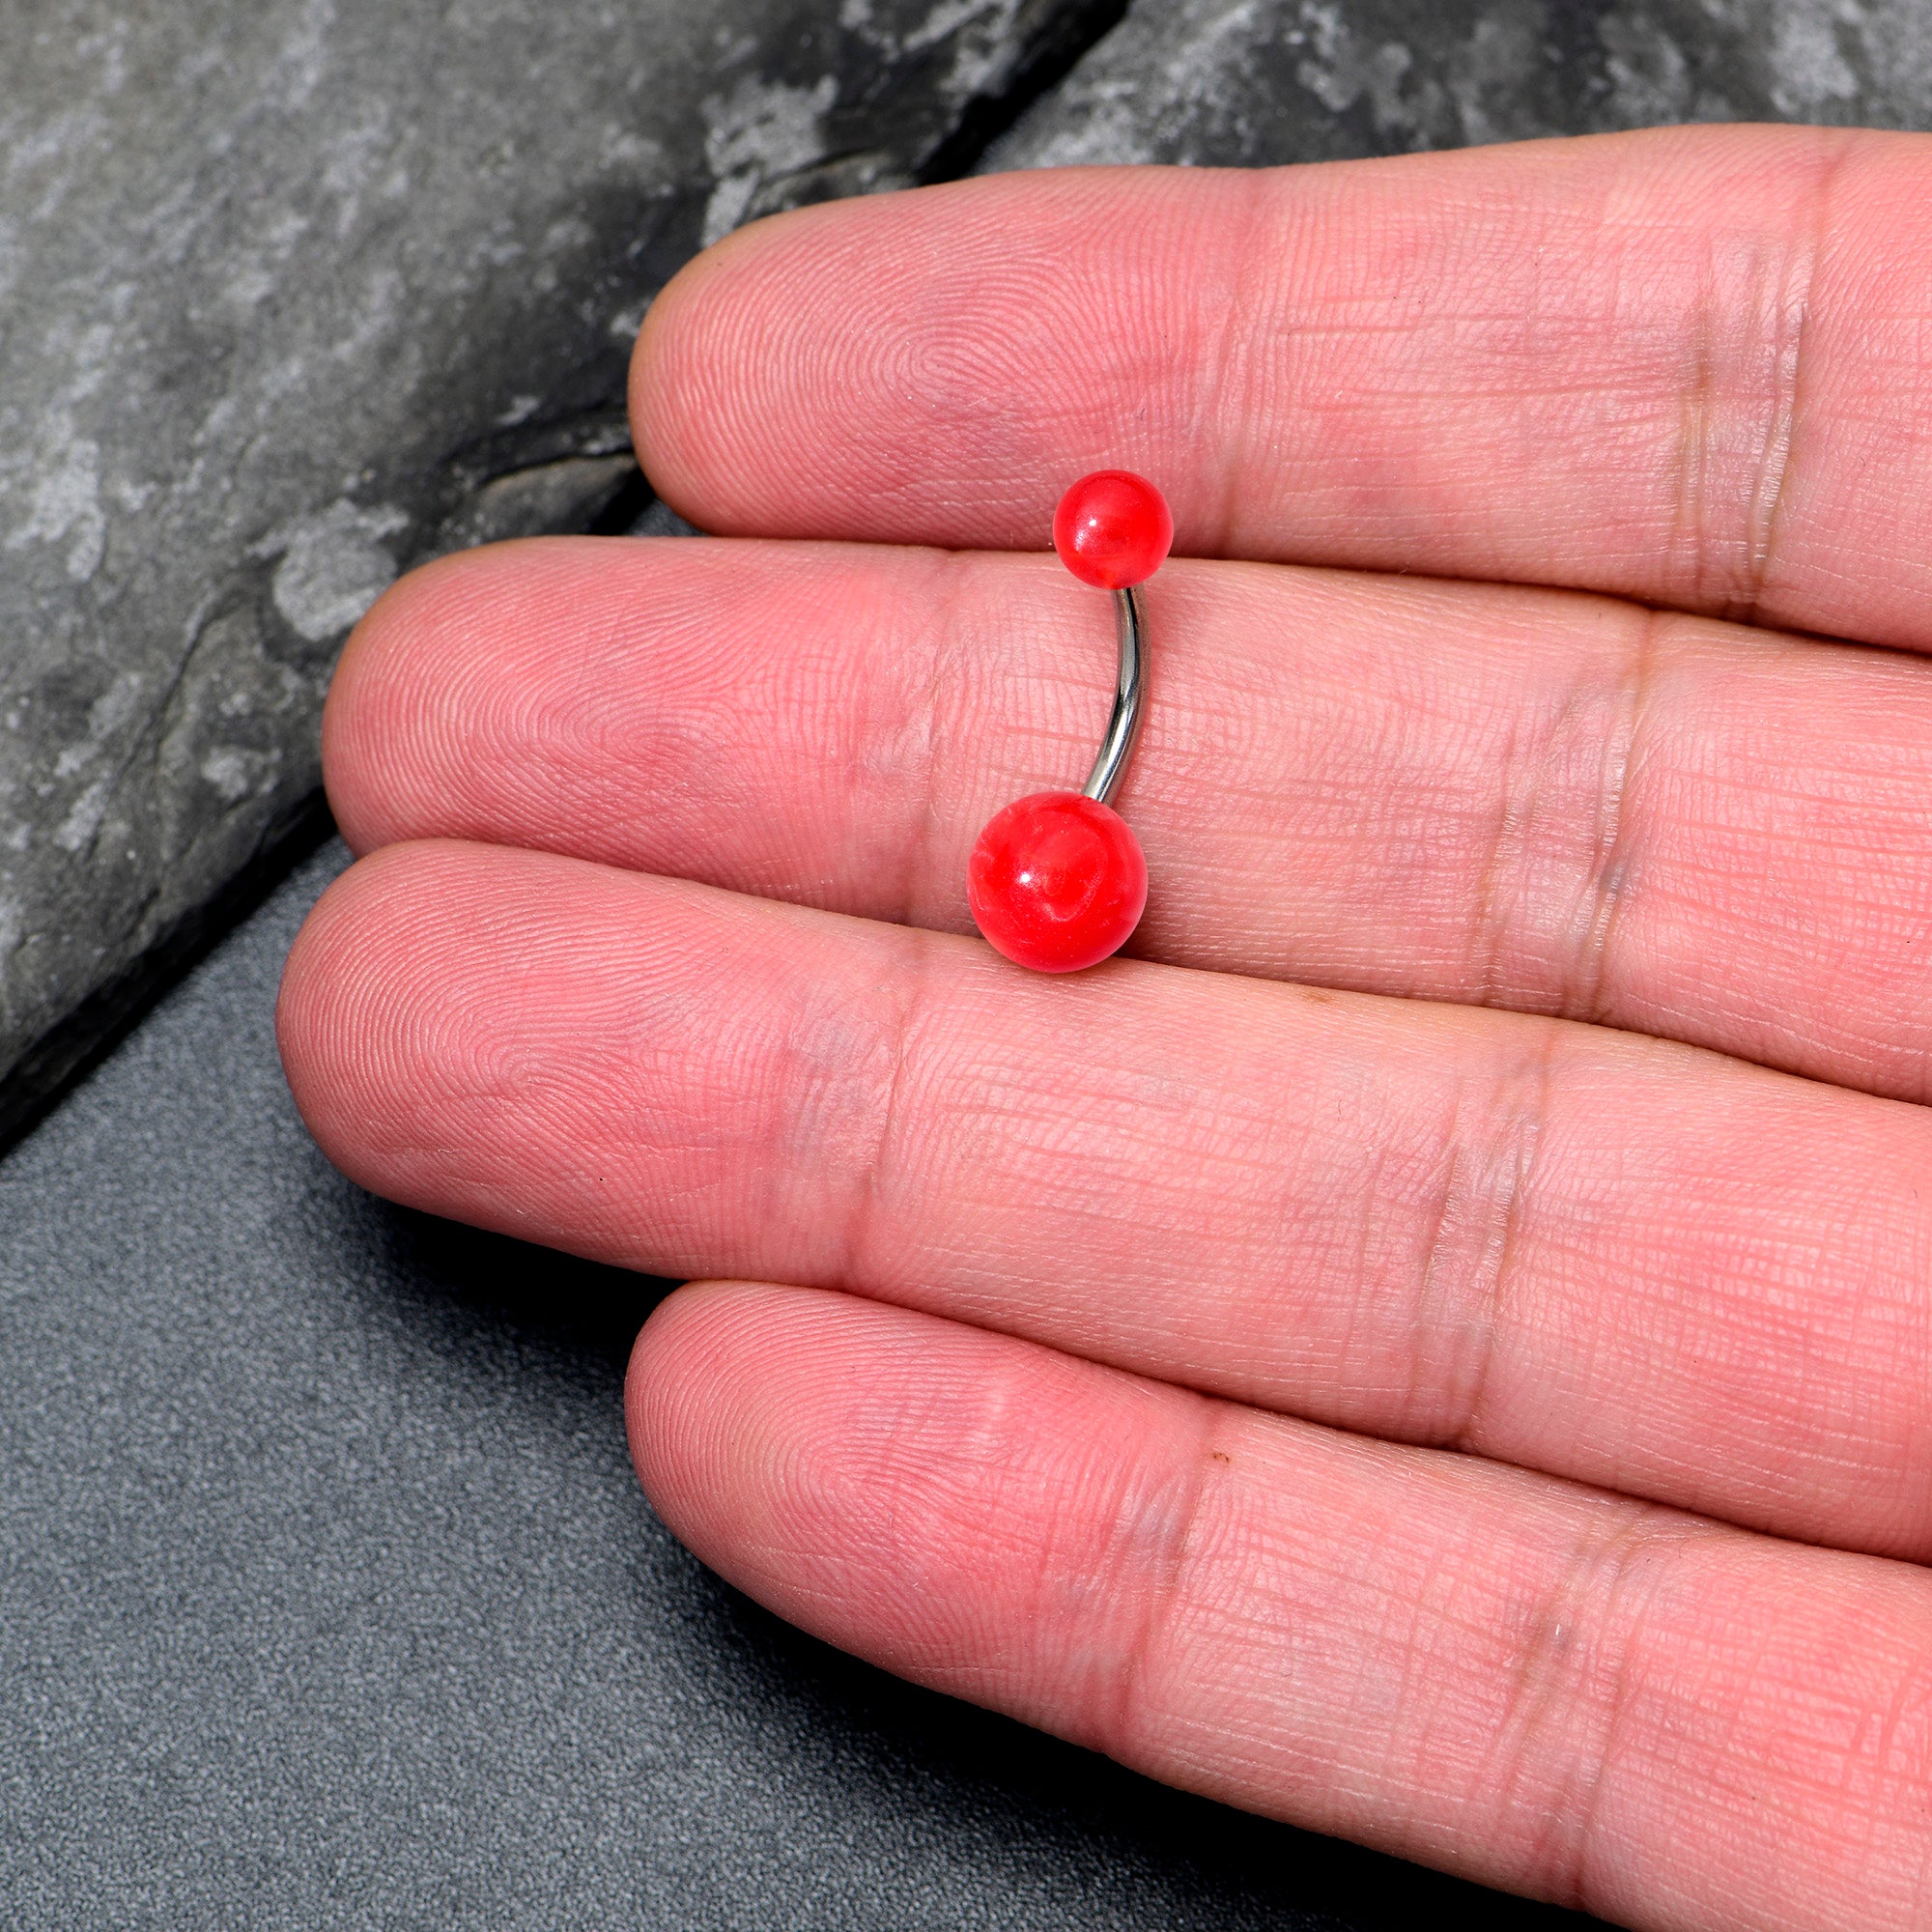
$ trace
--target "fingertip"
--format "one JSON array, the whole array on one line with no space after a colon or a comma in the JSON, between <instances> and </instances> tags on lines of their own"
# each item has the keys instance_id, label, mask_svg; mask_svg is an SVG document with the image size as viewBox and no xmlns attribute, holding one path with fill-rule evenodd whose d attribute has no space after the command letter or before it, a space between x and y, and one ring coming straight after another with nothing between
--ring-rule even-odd
<instances>
[{"instance_id":1,"label":"fingertip","mask_svg":"<svg viewBox=\"0 0 1932 1932\"><path fill-rule=\"evenodd\" d=\"M382 593L352 632L339 659L325 704L322 724L322 759L325 789L335 823L349 848L359 858L397 838L397 791L407 789L412 763L406 741L426 719L416 689L423 646L476 605L475 580L498 574L500 553L523 547L506 543L437 558L407 573Z\"/></svg>"},{"instance_id":2,"label":"fingertip","mask_svg":"<svg viewBox=\"0 0 1932 1932\"><path fill-rule=\"evenodd\" d=\"M524 747L526 769L516 775L546 797L542 726L523 731L546 676L581 639L581 612L596 606L611 576L625 577L650 546L592 537L518 538L456 553L419 567L386 589L354 631L338 666L322 719L324 780L330 806L345 840L358 857L390 843L440 836L489 842L498 831L479 773L490 762L483 749L503 735Z\"/></svg>"},{"instance_id":3,"label":"fingertip","mask_svg":"<svg viewBox=\"0 0 1932 1932\"><path fill-rule=\"evenodd\" d=\"M365 699L371 659L381 656L380 639L391 620L383 606L412 582L408 576L383 593L352 632L338 659L325 701L320 726L324 791L339 834L358 859L378 842L367 820L365 788L358 781L369 763L364 743L368 735Z\"/></svg>"},{"instance_id":4,"label":"fingertip","mask_svg":"<svg viewBox=\"0 0 1932 1932\"><path fill-rule=\"evenodd\" d=\"M424 840L390 843L359 859L327 888L299 928L284 965L274 1014L278 1048L295 1104L307 1127L332 1164L362 1184L385 1191L379 1170L400 1092L409 1084L397 1076L411 1042L406 1040L416 969L412 931L426 910L433 916L476 895L470 849L454 840Z\"/></svg>"},{"instance_id":5,"label":"fingertip","mask_svg":"<svg viewBox=\"0 0 1932 1932\"><path fill-rule=\"evenodd\" d=\"M728 413L729 395L719 393L719 373L730 368L729 345L734 327L732 290L749 270L755 286L760 265L788 230L821 213L810 208L769 215L733 231L684 264L650 302L635 341L628 369L627 397L634 447L653 492L680 517L717 534L744 534L703 482L717 439L704 433Z\"/></svg>"},{"instance_id":6,"label":"fingertip","mask_svg":"<svg viewBox=\"0 0 1932 1932\"><path fill-rule=\"evenodd\" d=\"M334 1090L346 1048L345 1004L374 900L384 898L404 848L392 847L359 860L327 887L298 930L284 963L274 1010L278 1053L299 1115L331 1158L341 1165L328 1134Z\"/></svg>"},{"instance_id":7,"label":"fingertip","mask_svg":"<svg viewBox=\"0 0 1932 1932\"><path fill-rule=\"evenodd\" d=\"M799 1519L815 1514L838 1480L811 1476L864 1452L880 1421L879 1393L902 1384L911 1350L923 1338L965 1333L935 1318L889 1309L837 1290L713 1278L686 1284L654 1309L635 1343L626 1378L626 1422L634 1462L648 1496L672 1529L706 1560L740 1581L747 1552L764 1545L775 1521L794 1525L781 1540L796 1545Z\"/></svg>"},{"instance_id":8,"label":"fingertip","mask_svg":"<svg viewBox=\"0 0 1932 1932\"><path fill-rule=\"evenodd\" d=\"M634 450L654 493L681 516L688 516L687 479L677 460L676 424L672 409L676 389L667 373L681 355L695 290L701 287L709 272L709 249L680 268L649 303L632 349L627 374L627 404Z\"/></svg>"},{"instance_id":9,"label":"fingertip","mask_svg":"<svg viewBox=\"0 0 1932 1932\"><path fill-rule=\"evenodd\" d=\"M626 1429L634 1465L651 1504L681 1536L692 1520L694 1500L718 1489L721 1427L727 1442L738 1435L742 1420L741 1340L776 1297L804 1293L730 1281L697 1281L682 1285L654 1309L635 1340L627 1370L624 1394Z\"/></svg>"},{"instance_id":10,"label":"fingertip","mask_svg":"<svg viewBox=\"0 0 1932 1932\"><path fill-rule=\"evenodd\" d=\"M1172 1514L1173 1459L1191 1455L1202 1427L1194 1400L1010 1338L829 1290L713 1281L678 1292L656 1311L638 1339L627 1378L626 1406L632 1456L647 1496L670 1531L728 1582L817 1635L916 1679L1052 1720L1070 1735L1092 1737L1094 1714L1080 1683L1068 1685L1055 1661L1070 1642L1110 1653L1137 1620L1113 1616L1102 1583L1119 1565L1122 1524Z\"/></svg>"},{"instance_id":11,"label":"fingertip","mask_svg":"<svg viewBox=\"0 0 1932 1932\"><path fill-rule=\"evenodd\" d=\"M884 1493L893 1484L875 1460L882 1417L907 1375L904 1327L951 1327L879 1307L839 1291L737 1280L708 1280L686 1284L653 1311L634 1345L625 1388L626 1427L633 1462L646 1497L674 1536L733 1584L795 1616L799 1593L835 1592L866 1513L852 1492Z\"/></svg>"},{"instance_id":12,"label":"fingertip","mask_svg":"<svg viewBox=\"0 0 1932 1932\"><path fill-rule=\"evenodd\" d=\"M1010 191L1005 176L818 204L763 217L721 240L678 270L647 310L630 363L630 403L634 441L651 487L677 513L714 535L878 537L875 512L853 498L845 474L851 457L823 440L828 413L838 419L839 437L867 452L866 496L916 488L934 461L928 436L908 441L889 409L874 417L867 399L896 383L901 406L966 387L980 406L999 407L1001 344L987 345L995 371L959 371L932 364L933 340L921 318L952 305L940 272L950 262L930 202L951 200L952 221L981 231ZM944 527L918 531L913 540L984 544L983 536Z\"/></svg>"},{"instance_id":13,"label":"fingertip","mask_svg":"<svg viewBox=\"0 0 1932 1932\"><path fill-rule=\"evenodd\" d=\"M1038 548L1073 464L1040 459L1055 439L1082 449L1081 468L1118 459L1148 469L1158 445L1145 401L1187 360L1181 342L1198 325L1180 310L1153 318L1158 346L1121 351L1095 314L1109 305L1136 316L1164 299L1148 256L1191 289L1190 264L1205 250L1179 170L1137 170L1138 196L1122 200L1115 168L1069 168L985 177L815 205L747 225L685 266L651 305L634 349L629 388L635 441L652 486L678 513L715 534L887 540L967 548ZM1109 261L1134 243L1118 290L1081 271L1089 256ZM1047 381L1055 389L1052 407L1036 413L1022 401ZM1238 206L1256 190L1239 185L1223 192Z\"/></svg>"}]
</instances>

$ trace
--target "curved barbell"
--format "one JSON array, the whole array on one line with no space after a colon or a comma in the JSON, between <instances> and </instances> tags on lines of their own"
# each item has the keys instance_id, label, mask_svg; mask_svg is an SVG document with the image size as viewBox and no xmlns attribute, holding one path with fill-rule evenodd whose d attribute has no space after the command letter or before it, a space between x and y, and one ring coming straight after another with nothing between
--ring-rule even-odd
<instances>
[{"instance_id":1,"label":"curved barbell","mask_svg":"<svg viewBox=\"0 0 1932 1932\"><path fill-rule=\"evenodd\" d=\"M1055 546L1064 562L1082 581L1113 591L1117 616L1118 665L1116 696L1105 733L1083 792L1046 791L1024 797L995 815L982 831L968 863L969 902L980 930L998 951L1020 965L1049 973L1077 972L1109 956L1132 934L1146 904L1148 869L1138 839L1112 807L1140 734L1146 680L1146 619L1138 588L1164 561L1173 538L1172 516L1157 488L1131 472L1111 469L1083 478L1063 496L1054 520Z\"/></svg>"}]
</instances>

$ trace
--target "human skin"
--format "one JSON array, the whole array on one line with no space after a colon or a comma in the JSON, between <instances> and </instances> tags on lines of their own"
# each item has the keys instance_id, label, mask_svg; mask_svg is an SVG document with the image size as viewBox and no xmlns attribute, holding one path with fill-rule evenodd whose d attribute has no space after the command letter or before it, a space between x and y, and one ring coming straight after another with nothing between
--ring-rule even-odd
<instances>
[{"instance_id":1,"label":"human skin","mask_svg":"<svg viewBox=\"0 0 1932 1932\"><path fill-rule=\"evenodd\" d=\"M688 267L651 309L633 364L633 425L653 484L714 540L539 540L447 557L398 583L352 639L324 723L328 794L358 863L325 895L290 957L279 1030L295 1096L331 1159L394 1200L652 1272L689 1277L639 1337L626 1401L639 1475L668 1525L734 1584L835 1644L1229 1802L1645 1928L1912 1928L1932 1913L1932 137L1704 128L1275 172L1091 170L1014 176L811 209L745 229ZM1065 980L1028 976L971 936L965 858L998 807L1084 771L1111 692L1111 612L1043 552L1060 490L1108 465L1152 476L1175 506L1178 554L1150 586L1151 712L1120 807L1145 845L1153 886L1130 954Z\"/></svg>"}]
</instances>

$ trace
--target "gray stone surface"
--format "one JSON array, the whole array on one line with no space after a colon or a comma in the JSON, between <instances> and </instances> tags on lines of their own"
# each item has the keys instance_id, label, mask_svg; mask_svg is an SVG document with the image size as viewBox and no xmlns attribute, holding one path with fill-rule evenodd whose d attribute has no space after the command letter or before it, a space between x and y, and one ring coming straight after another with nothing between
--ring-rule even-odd
<instances>
[{"instance_id":1,"label":"gray stone surface","mask_svg":"<svg viewBox=\"0 0 1932 1932\"><path fill-rule=\"evenodd\" d=\"M790 203L911 181L1093 6L1082 0L32 0L0 8L0 1136L190 947L212 908L298 825L318 781L315 722L334 655L349 624L400 568L440 550L497 535L588 526L631 477L620 400L626 353L647 297L691 251L744 218Z\"/></svg>"},{"instance_id":2,"label":"gray stone surface","mask_svg":"<svg viewBox=\"0 0 1932 1932\"><path fill-rule=\"evenodd\" d=\"M1339 158L1691 121L1790 121L1914 128L1932 128L1932 6L1925 0L1135 0L1123 24L1092 50L1063 85L1039 100L983 158L984 169L1131 160L1232 166Z\"/></svg>"},{"instance_id":3,"label":"gray stone surface","mask_svg":"<svg viewBox=\"0 0 1932 1932\"><path fill-rule=\"evenodd\" d=\"M737 1932L1011 1927L1016 1932L1389 1932L1469 1922L1495 1932L1582 1932L1584 1921L1182 1797L1003 1720L901 1685L781 1626L708 1575L651 1516L627 1462L618 1398L631 1337L663 1286L386 1208L333 1174L296 1118L272 1047L271 1007L284 951L342 852L322 852L210 957L0 1165L0 1923L13 1932L455 1927Z\"/></svg>"}]
</instances>

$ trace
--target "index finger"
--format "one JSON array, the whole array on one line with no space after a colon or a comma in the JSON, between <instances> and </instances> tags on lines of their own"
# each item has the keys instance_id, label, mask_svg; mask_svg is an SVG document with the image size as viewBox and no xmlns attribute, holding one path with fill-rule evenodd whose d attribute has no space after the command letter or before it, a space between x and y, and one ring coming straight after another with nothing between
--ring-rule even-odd
<instances>
[{"instance_id":1,"label":"index finger","mask_svg":"<svg viewBox=\"0 0 1932 1932\"><path fill-rule=\"evenodd\" d=\"M1932 137L1803 128L1698 128L1279 170L1082 169L1005 176L801 211L744 230L686 269L651 309L633 363L632 412L651 480L678 511L714 532L1041 548L1058 493L1083 470L1119 463L1154 477L1177 512L1177 552L1570 585L1869 641L1932 648Z\"/></svg>"}]
</instances>

